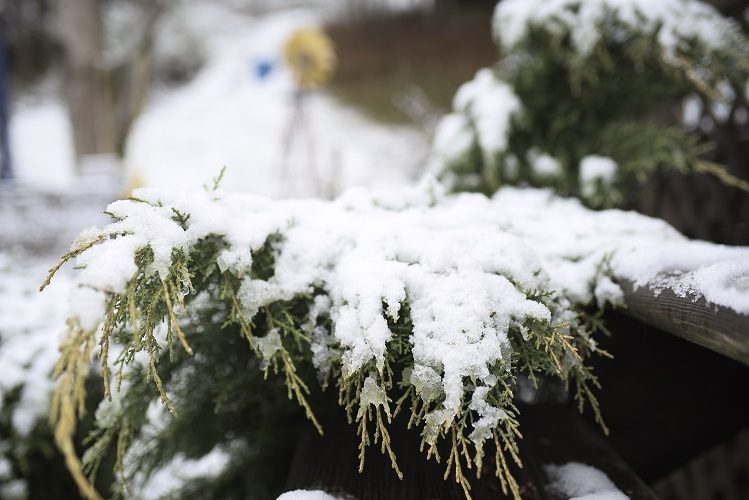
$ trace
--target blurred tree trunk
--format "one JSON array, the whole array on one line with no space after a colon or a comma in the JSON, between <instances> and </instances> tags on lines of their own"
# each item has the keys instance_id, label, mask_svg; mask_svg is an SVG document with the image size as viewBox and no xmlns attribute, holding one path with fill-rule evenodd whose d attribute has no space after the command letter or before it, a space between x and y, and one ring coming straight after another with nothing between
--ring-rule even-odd
<instances>
[{"instance_id":1,"label":"blurred tree trunk","mask_svg":"<svg viewBox=\"0 0 749 500\"><path fill-rule=\"evenodd\" d=\"M115 146L119 155L123 153L127 136L133 123L143 108L151 81L153 66L152 46L156 25L165 8L166 2L159 0L140 0L141 20L142 20L138 36L139 42L128 59L119 66L111 69L111 78L117 84L112 86L114 99L115 141Z\"/></svg>"},{"instance_id":2,"label":"blurred tree trunk","mask_svg":"<svg viewBox=\"0 0 749 500\"><path fill-rule=\"evenodd\" d=\"M152 65L151 48L155 25L164 7L164 2L153 0L142 0L138 2L142 15L142 21L134 35L140 41L127 59L114 66L104 61L104 45L103 0L66 0L58 3L58 22L67 60L66 99L73 131L76 155L79 160L83 156L97 154L122 154L129 131L145 100L150 82Z\"/></svg>"},{"instance_id":3,"label":"blurred tree trunk","mask_svg":"<svg viewBox=\"0 0 749 500\"><path fill-rule=\"evenodd\" d=\"M8 63L11 85L24 85L32 82L47 71L51 62L59 56L59 47L56 41L48 32L50 9L50 0L0 0L0 14L3 18L4 24L2 28L8 52Z\"/></svg>"},{"instance_id":4,"label":"blurred tree trunk","mask_svg":"<svg viewBox=\"0 0 749 500\"><path fill-rule=\"evenodd\" d=\"M8 126L9 116L7 91L9 82L7 68L7 46L5 36L5 25L2 13L0 13L0 182L8 179L12 179L13 175L10 152Z\"/></svg>"},{"instance_id":5,"label":"blurred tree trunk","mask_svg":"<svg viewBox=\"0 0 749 500\"><path fill-rule=\"evenodd\" d=\"M102 67L103 29L100 0L67 0L59 4L59 25L67 58L66 98L70 117L72 123L75 149L78 159L85 155L115 153L115 145L112 96L107 73Z\"/></svg>"}]
</instances>

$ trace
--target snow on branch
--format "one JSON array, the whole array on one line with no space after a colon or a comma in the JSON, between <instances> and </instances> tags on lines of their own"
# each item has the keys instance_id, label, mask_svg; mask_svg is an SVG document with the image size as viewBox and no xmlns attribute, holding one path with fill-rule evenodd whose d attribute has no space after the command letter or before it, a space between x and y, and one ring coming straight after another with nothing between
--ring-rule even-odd
<instances>
[{"instance_id":1,"label":"snow on branch","mask_svg":"<svg viewBox=\"0 0 749 500\"><path fill-rule=\"evenodd\" d=\"M497 5L493 21L494 35L504 51L510 52L526 40L534 29L547 31L560 39L570 37L573 46L582 58L592 54L596 45L608 38L620 43L626 41L631 32L653 38L663 51L665 59L676 64L675 58L681 53L689 51L696 44L702 45L709 51L732 51L744 44L740 26L734 21L723 16L713 6L698 0L575 0L505 0Z\"/></svg>"},{"instance_id":2,"label":"snow on branch","mask_svg":"<svg viewBox=\"0 0 749 500\"><path fill-rule=\"evenodd\" d=\"M658 174L673 171L710 173L726 184L746 191L748 184L705 156L713 148L694 126L704 109L710 112L706 123L731 121L735 110L745 111L749 61L749 42L736 21L723 16L712 6L699 0L504 0L497 5L493 20L494 34L503 56L493 67L481 69L471 81L465 83L455 95L452 111L437 125L430 158L429 169L452 189L492 193L505 184L553 187L559 194L578 196L590 207L605 208L627 205L638 198L642 186ZM684 100L692 109L683 119L654 119L670 103Z\"/></svg>"},{"instance_id":3,"label":"snow on branch","mask_svg":"<svg viewBox=\"0 0 749 500\"><path fill-rule=\"evenodd\" d=\"M580 408L588 400L600 420L592 388L598 386L584 359L597 352L593 309L622 301L621 278L640 286L671 286L680 293L699 294L749 315L746 287L729 290L732 283L747 279L749 250L687 240L662 221L618 210L595 212L545 190L502 188L492 199L479 194L444 195L441 185L427 181L416 189L379 194L353 190L334 202L311 200L275 201L259 197L215 191L189 193L161 190L137 190L132 199L115 202L106 211L116 220L102 229L85 230L65 258L77 257L79 271L69 333L57 372L61 376L52 412L57 424L56 436L64 451L81 411L83 384L94 343L100 346L101 368L108 396L111 372L121 382L138 355L163 404L174 413L184 401L173 402L159 369L179 343L187 354L193 354L192 343L210 323L235 328L262 361L261 369L282 374L290 394L322 432L309 399L311 384L337 385L341 404L357 424L361 441L361 468L372 422L376 430L374 437L400 474L387 429L394 414L409 407L431 457L442 438L453 444L447 466L469 495L464 468L481 467L486 440L494 441L498 473L509 492L518 493L503 453L516 460L517 411L513 402L516 375L556 377L574 384ZM725 290L715 293L716 275L702 269L721 271ZM305 378L303 365L314 365L318 379ZM110 416L98 425L112 426L123 420ZM86 480L79 474L79 485L91 497ZM109 361L110 341L119 355ZM212 309L198 321L195 311Z\"/></svg>"}]
</instances>

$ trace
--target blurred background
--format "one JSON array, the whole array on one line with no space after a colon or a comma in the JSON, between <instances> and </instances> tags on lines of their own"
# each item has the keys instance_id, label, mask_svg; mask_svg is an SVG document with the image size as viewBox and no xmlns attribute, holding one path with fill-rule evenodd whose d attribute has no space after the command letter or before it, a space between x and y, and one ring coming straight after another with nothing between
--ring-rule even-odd
<instances>
[{"instance_id":1,"label":"blurred background","mask_svg":"<svg viewBox=\"0 0 749 500\"><path fill-rule=\"evenodd\" d=\"M80 228L90 224L108 200L128 194L134 187L198 188L227 166L225 182L232 189L274 196L333 196L353 185L385 186L407 182L419 176L436 120L448 109L456 87L497 58L490 32L491 1L463 0L360 0L338 1L228 0L221 1L79 0L64 3L47 0L9 0L2 2L4 109L6 134L0 202L1 251L20 246L43 254L68 242ZM331 79L301 93L284 56L284 44L297 29L320 26L332 40L338 64Z\"/></svg>"},{"instance_id":2,"label":"blurred background","mask_svg":"<svg viewBox=\"0 0 749 500\"><path fill-rule=\"evenodd\" d=\"M63 333L71 271L63 269L43 295L36 292L47 271L82 228L108 221L102 213L107 204L139 187L199 189L226 167L223 188L276 197L333 197L351 186L385 188L412 182L422 176L436 122L449 111L456 88L499 58L490 23L494 0L0 0L0 498L36 497L28 488L67 474L38 423L45 420L51 383L48 375L57 357L57 342ZM641 211L663 217L688 235L731 244L749 244L748 197L729 191L713 178L675 176L654 191L653 202ZM302 28L322 31L321 64L330 65L314 83L299 80L288 41ZM735 172L745 172L749 125L738 128L715 129L727 165ZM748 29L745 0L712 0L713 5ZM26 482L14 479L20 465L11 465L15 442L25 442ZM718 224L728 221L741 229L728 234ZM59 461L34 473L33 464Z\"/></svg>"},{"instance_id":3,"label":"blurred background","mask_svg":"<svg viewBox=\"0 0 749 500\"><path fill-rule=\"evenodd\" d=\"M350 186L386 187L411 181L421 175L436 122L447 112L456 89L480 68L494 64L499 54L489 29L494 0L81 0L58 2L51 0L1 0L0 5L0 130L3 162L0 177L0 252L22 247L25 252L57 253L82 227L92 224L108 200L127 195L134 187L198 188L227 166L225 182L232 189L279 197L317 196L331 198ZM670 180L638 210L665 218L689 236L733 244L746 244L748 232L710 226L732 208L716 202L693 207L700 196L720 200L721 194L699 192L693 180ZM283 49L294 32L306 27L319 27L331 40L335 59L330 76L309 88L298 85ZM746 130L719 130L715 142L726 151L728 169L742 173L745 161L735 144L746 142ZM714 5L746 29L745 1L711 0ZM674 193L665 204L661 199L664 191Z\"/></svg>"}]
</instances>

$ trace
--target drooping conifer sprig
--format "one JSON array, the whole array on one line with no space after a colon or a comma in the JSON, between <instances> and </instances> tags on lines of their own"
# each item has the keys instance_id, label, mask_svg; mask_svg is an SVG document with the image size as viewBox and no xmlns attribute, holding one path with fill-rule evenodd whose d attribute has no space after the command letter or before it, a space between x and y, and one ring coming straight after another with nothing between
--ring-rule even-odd
<instances>
[{"instance_id":1,"label":"drooping conifer sprig","mask_svg":"<svg viewBox=\"0 0 749 500\"><path fill-rule=\"evenodd\" d=\"M413 253L413 234L426 229L441 235L452 228L437 229L432 226L445 218L433 202L413 208L349 207L344 203L262 201L209 191L204 197L142 191L130 200L113 204L109 210L116 220L100 232L87 231L79 254L81 302L73 315L56 374L58 383L51 415L57 442L84 497L99 498L91 483L110 447L115 449L115 472L122 492L127 495L146 441L148 401L156 400L178 421L182 407L200 403L178 389L181 378L190 377L192 367L201 365L206 342L228 342L228 336L207 337L199 332L218 328L235 333L258 362L257 368L270 385L277 376L316 429L323 433L311 395L314 385L332 382L338 387L339 402L359 436L359 469L365 468L365 449L373 443L388 457L397 476L402 477L390 430L400 412L409 412L407 427L422 435L422 448L428 459L445 460L445 478L453 478L470 498L469 470L481 474L487 447L494 447L495 470L505 493L520 496L510 463L520 466L518 410L513 403L517 375L554 377L571 384L580 404L589 403L600 417L592 389L598 383L583 360L598 351L581 307L549 287L542 271L529 272L527 265L536 266L512 238L500 237L487 247L473 245L460 224L454 245L468 245L438 258ZM84 412L85 384L96 345L106 398L82 465L73 446L74 425ZM370 238L373 222L384 218L395 239ZM467 254L483 260L487 250L508 260L485 260L486 271L466 264ZM454 362L444 349L476 349L481 342L481 352ZM225 208L236 209L242 201L249 218L239 225ZM469 286L476 297L470 303L461 298ZM435 300L448 300L452 303L433 310ZM207 307L216 312L210 315L197 314ZM441 458L440 442L450 451ZM337 221L332 232L326 218ZM443 251L431 245L424 252ZM474 236L486 239L482 229Z\"/></svg>"},{"instance_id":2,"label":"drooping conifer sprig","mask_svg":"<svg viewBox=\"0 0 749 500\"><path fill-rule=\"evenodd\" d=\"M596 209L631 204L645 184L661 174L675 170L687 173L709 173L730 187L749 191L749 183L705 156L705 137L710 138L710 130L741 122L740 116L749 113L746 96L749 73L749 42L737 23L725 17L712 6L700 0L625 1L613 0L546 2L542 0L510 0L499 3L494 14L493 31L502 56L495 66L483 70L460 88L455 97L452 111L437 128L432 154L432 170L455 189L493 193L503 184L526 184L552 188L564 195L577 196Z\"/></svg>"}]
</instances>

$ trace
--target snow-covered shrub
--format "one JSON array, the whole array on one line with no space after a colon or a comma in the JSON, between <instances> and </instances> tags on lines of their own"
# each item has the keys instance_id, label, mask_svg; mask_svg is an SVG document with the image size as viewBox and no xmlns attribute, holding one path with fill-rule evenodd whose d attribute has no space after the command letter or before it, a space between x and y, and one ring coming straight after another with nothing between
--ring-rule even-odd
<instances>
[{"instance_id":1,"label":"snow-covered shrub","mask_svg":"<svg viewBox=\"0 0 749 500\"><path fill-rule=\"evenodd\" d=\"M294 441L296 422L287 395L321 432L318 414L331 411L320 389L338 392L337 401L361 437L361 469L366 445L377 443L400 475L397 457L390 451L389 430L395 415L404 411L423 438L428 457L436 454L439 441L448 445L447 469L468 493L467 468L480 469L488 451L506 491L519 494L507 464L517 460L518 411L514 403L517 376L550 377L570 384L581 409L589 401L600 422L593 388L598 384L584 361L599 350L592 334L601 321L590 311L623 301L618 280L669 288L749 313L740 287L715 294L716 283L740 283L749 263L749 250L689 241L662 221L617 210L593 212L575 200L558 198L547 191L503 188L491 199L479 194L444 195L442 186L426 182L416 189L379 194L353 191L333 202L313 200L280 201L213 190L195 193L143 190L107 208L114 221L102 229L85 230L58 266L74 257L80 269L72 298L75 305L57 369L59 380L52 407L55 436L84 495L98 496L87 483L113 447L119 487L139 498L157 497L176 487L181 492L200 491L211 497L242 498L259 485L247 471L265 474L258 464L282 463L278 440ZM106 394L96 413L96 427L81 462L76 455L73 436L87 394L83 385L96 349ZM611 164L604 158L589 158L592 179L606 179ZM700 269L716 271L707 282Z\"/></svg>"},{"instance_id":2,"label":"snow-covered shrub","mask_svg":"<svg viewBox=\"0 0 749 500\"><path fill-rule=\"evenodd\" d=\"M452 111L438 128L432 152L431 170L455 189L494 192L502 183L551 186L561 193L582 197L590 207L617 206L636 195L638 189L653 173L671 170L710 172L733 184L749 186L725 175L721 167L701 158L710 145L701 141L699 131L674 114L682 100L691 98L692 108L707 109L713 122L748 113L745 88L749 79L749 43L737 23L724 17L711 6L696 0L504 0L497 5L493 21L494 33L503 57L495 67L480 70L474 79L457 90ZM618 167L608 182L592 185L581 177L582 160L592 154L611 158ZM551 159L560 167L558 175L547 175L553 164L545 159Z\"/></svg>"},{"instance_id":3,"label":"snow-covered shrub","mask_svg":"<svg viewBox=\"0 0 749 500\"><path fill-rule=\"evenodd\" d=\"M405 410L422 433L428 455L436 454L438 441L453 443L447 467L468 491L465 468L481 467L487 440L496 454L497 473L508 491L518 492L507 463L517 460L518 413L513 401L516 376L520 371L532 378L543 374L571 382L581 407L588 400L598 413L591 387L598 385L583 360L598 349L591 336L593 321L581 308L592 299L599 267L594 266L576 298L557 290L533 249L504 227L505 219L492 202L479 194L442 199L437 185L388 199L353 193L333 203L320 201L280 201L214 192L186 194L139 190L131 200L114 202L107 211L116 220L102 230L85 230L64 260L77 256L78 284L73 296L75 306L57 370L60 382L51 407L56 437L84 494L96 496L82 475L95 472L108 447L116 442L116 468L122 487L145 491L149 475L166 461L186 459L177 436L193 432L186 425L206 426L195 414L210 421L221 463L239 465L255 442L228 439L244 433L230 417L239 405L248 416L259 413L237 390L262 393L277 391L276 372L314 426L322 431L309 396L314 386L335 387L351 423L358 427L363 468L365 447L374 440L389 457L399 475L398 459L390 449L388 428L394 415ZM81 466L75 457L72 435L82 411L90 359L98 345L106 397L97 411L97 430ZM228 394L212 394L229 380L235 399L227 409L217 405L215 417L204 415L206 399L226 399ZM177 417L158 415L159 401ZM262 372L271 379L266 385L261 380Z\"/></svg>"}]
</instances>

